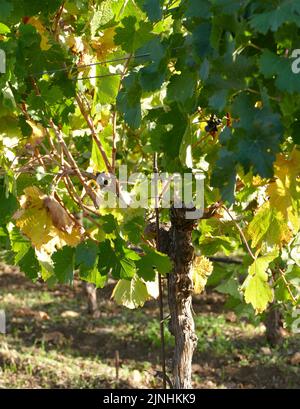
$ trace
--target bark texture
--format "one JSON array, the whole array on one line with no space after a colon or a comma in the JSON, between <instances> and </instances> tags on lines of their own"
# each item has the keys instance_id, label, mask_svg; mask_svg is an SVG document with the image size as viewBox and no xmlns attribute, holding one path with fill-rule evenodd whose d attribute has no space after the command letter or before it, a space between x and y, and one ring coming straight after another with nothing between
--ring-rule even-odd
<instances>
[{"instance_id":1,"label":"bark texture","mask_svg":"<svg viewBox=\"0 0 300 409\"><path fill-rule=\"evenodd\" d=\"M280 344L282 340L282 330L283 328L282 323L282 319L280 310L277 306L273 304L269 309L266 314L265 323L264 321L266 328L266 337L269 344L274 347Z\"/></svg>"},{"instance_id":2,"label":"bark texture","mask_svg":"<svg viewBox=\"0 0 300 409\"><path fill-rule=\"evenodd\" d=\"M85 283L85 291L87 295L88 309L88 313L90 314L95 318L99 317L100 313L98 308L97 299L97 290L94 284L89 283Z\"/></svg>"},{"instance_id":3,"label":"bark texture","mask_svg":"<svg viewBox=\"0 0 300 409\"><path fill-rule=\"evenodd\" d=\"M191 235L195 225L195 220L186 220L186 212L189 210L171 208L170 212L171 220L171 227L169 231L169 249L168 253L173 262L173 271L168 277L168 299L171 318L170 323L170 330L175 339L175 347L173 361L173 387L179 389L184 389L191 388L192 370L192 360L194 351L197 344L197 337L195 333L195 328L192 310L192 296L193 288L192 273L194 254L194 249L192 245Z\"/></svg>"}]
</instances>

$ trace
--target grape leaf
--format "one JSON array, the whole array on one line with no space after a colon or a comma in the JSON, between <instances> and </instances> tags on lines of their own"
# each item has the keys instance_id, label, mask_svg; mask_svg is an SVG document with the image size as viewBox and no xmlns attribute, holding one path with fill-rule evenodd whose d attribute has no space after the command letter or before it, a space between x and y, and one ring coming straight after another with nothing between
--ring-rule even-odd
<instances>
[{"instance_id":1,"label":"grape leaf","mask_svg":"<svg viewBox=\"0 0 300 409\"><path fill-rule=\"evenodd\" d=\"M145 302L149 299L149 296L146 285L138 276L134 276L131 281L125 280L120 280L116 285L113 291L112 296L118 305L122 305L130 309L134 309L143 306Z\"/></svg>"},{"instance_id":2,"label":"grape leaf","mask_svg":"<svg viewBox=\"0 0 300 409\"><path fill-rule=\"evenodd\" d=\"M151 23L142 22L142 21L138 23L135 16L130 16L123 18L122 23L123 27L118 27L115 29L115 33L114 40L116 45L121 45L123 50L127 52L132 53L142 46L147 42L153 38L153 34L151 33L152 27Z\"/></svg>"},{"instance_id":3,"label":"grape leaf","mask_svg":"<svg viewBox=\"0 0 300 409\"><path fill-rule=\"evenodd\" d=\"M76 265L82 265L86 268L88 269L92 268L95 264L98 252L98 248L97 244L93 241L92 240L88 240L79 244L76 248L76 252L75 261Z\"/></svg>"},{"instance_id":4,"label":"grape leaf","mask_svg":"<svg viewBox=\"0 0 300 409\"><path fill-rule=\"evenodd\" d=\"M136 263L137 270L137 274L146 281L154 281L155 279L156 271L163 275L170 273L172 269L172 264L168 256L150 248L144 245L143 248L145 255L140 258Z\"/></svg>"},{"instance_id":5,"label":"grape leaf","mask_svg":"<svg viewBox=\"0 0 300 409\"><path fill-rule=\"evenodd\" d=\"M52 259L54 263L54 272L60 283L67 283L71 284L73 281L74 264L75 256L75 250L69 246L65 246L56 252L52 255Z\"/></svg>"},{"instance_id":6,"label":"grape leaf","mask_svg":"<svg viewBox=\"0 0 300 409\"><path fill-rule=\"evenodd\" d=\"M162 19L163 15L163 0L138 0L138 3L141 3L141 7L142 9L147 15L150 21L158 21Z\"/></svg>"},{"instance_id":7,"label":"grape leaf","mask_svg":"<svg viewBox=\"0 0 300 409\"><path fill-rule=\"evenodd\" d=\"M34 279L38 278L38 274L41 269L35 253L33 248L30 248L27 252L18 262L18 264L22 272L23 272L32 280L36 280Z\"/></svg>"},{"instance_id":8,"label":"grape leaf","mask_svg":"<svg viewBox=\"0 0 300 409\"><path fill-rule=\"evenodd\" d=\"M117 106L118 110L124 114L124 118L130 127L135 128L139 128L141 121L141 104L140 100L142 92L138 79L137 75L134 73L129 75L124 79L123 83L123 87L119 93L117 99Z\"/></svg>"},{"instance_id":9,"label":"grape leaf","mask_svg":"<svg viewBox=\"0 0 300 409\"><path fill-rule=\"evenodd\" d=\"M274 295L272 290L268 282L268 275L266 271L270 263L278 256L278 252L261 257L257 258L249 268L249 274L244 283L243 284L242 289L244 290L245 300L247 304L251 303L257 314L266 310L268 304L272 302Z\"/></svg>"}]
</instances>

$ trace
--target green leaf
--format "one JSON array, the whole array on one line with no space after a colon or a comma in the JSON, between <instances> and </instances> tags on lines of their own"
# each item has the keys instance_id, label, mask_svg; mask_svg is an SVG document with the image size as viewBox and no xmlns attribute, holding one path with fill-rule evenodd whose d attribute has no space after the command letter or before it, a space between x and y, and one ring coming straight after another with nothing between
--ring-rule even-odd
<instances>
[{"instance_id":1,"label":"green leaf","mask_svg":"<svg viewBox=\"0 0 300 409\"><path fill-rule=\"evenodd\" d=\"M28 278L29 277L31 280L35 280L37 277L38 279L38 274L40 270L40 267L33 248L31 247L23 257L19 260L18 264L22 272L24 272Z\"/></svg>"},{"instance_id":2,"label":"green leaf","mask_svg":"<svg viewBox=\"0 0 300 409\"><path fill-rule=\"evenodd\" d=\"M0 0L0 12L1 20L5 21L11 14L11 13L13 10L13 6L10 1L9 3L7 0Z\"/></svg>"},{"instance_id":3,"label":"green leaf","mask_svg":"<svg viewBox=\"0 0 300 409\"><path fill-rule=\"evenodd\" d=\"M117 241L115 243L116 248L114 249L111 245L110 241L107 240L99 244L99 253L98 269L101 275L107 275L111 272L113 277L117 279L125 279L130 280L134 276L136 269L135 263L132 259L132 255L130 251L126 252L122 246L122 244Z\"/></svg>"},{"instance_id":4,"label":"green leaf","mask_svg":"<svg viewBox=\"0 0 300 409\"><path fill-rule=\"evenodd\" d=\"M202 23L196 27L193 31L192 35L192 39L195 50L198 56L202 58L206 57L212 52L212 48L210 43L211 29L211 24L207 23Z\"/></svg>"},{"instance_id":5,"label":"green leaf","mask_svg":"<svg viewBox=\"0 0 300 409\"><path fill-rule=\"evenodd\" d=\"M113 291L112 296L117 304L124 306L130 309L134 309L143 306L149 297L146 285L138 276L134 276L131 280L119 280Z\"/></svg>"},{"instance_id":6,"label":"green leaf","mask_svg":"<svg viewBox=\"0 0 300 409\"><path fill-rule=\"evenodd\" d=\"M209 61L205 58L201 65L199 72L199 76L202 81L206 81L208 79L210 70L210 65Z\"/></svg>"},{"instance_id":7,"label":"green leaf","mask_svg":"<svg viewBox=\"0 0 300 409\"><path fill-rule=\"evenodd\" d=\"M197 78L196 74L186 71L179 75L173 75L168 86L167 96L167 100L172 101L180 102L184 105L188 100L192 98L195 93L195 89L197 84Z\"/></svg>"},{"instance_id":8,"label":"green leaf","mask_svg":"<svg viewBox=\"0 0 300 409\"><path fill-rule=\"evenodd\" d=\"M227 281L223 282L216 287L215 290L223 294L227 294L230 295L235 298L240 299L241 299L241 294L239 290L239 285L238 281L236 277L230 277Z\"/></svg>"},{"instance_id":9,"label":"green leaf","mask_svg":"<svg viewBox=\"0 0 300 409\"><path fill-rule=\"evenodd\" d=\"M105 240L105 241L100 243L99 245L99 249L98 253L99 255L98 268L99 272L103 275L108 275L115 266L117 262L117 259L113 248L109 240Z\"/></svg>"},{"instance_id":10,"label":"green leaf","mask_svg":"<svg viewBox=\"0 0 300 409\"><path fill-rule=\"evenodd\" d=\"M215 15L231 15L237 11L242 7L246 7L247 6L247 2L240 1L234 0L210 0L210 1L212 5L212 11L213 9Z\"/></svg>"},{"instance_id":11,"label":"green leaf","mask_svg":"<svg viewBox=\"0 0 300 409\"><path fill-rule=\"evenodd\" d=\"M251 97L246 95L236 97L233 107L233 116L240 120L233 125L233 129L226 128L220 135L220 141L223 146L219 153L219 157L212 175L212 185L220 188L223 198L232 204L234 200L234 191L236 172L236 168L239 163L243 166L245 173L248 173L252 167L254 175L258 174L262 177L267 178L273 176L273 165L282 140L283 130L279 115L270 111L269 107L259 108L254 108L254 103Z\"/></svg>"},{"instance_id":12,"label":"green leaf","mask_svg":"<svg viewBox=\"0 0 300 409\"><path fill-rule=\"evenodd\" d=\"M141 103L140 101L142 92L141 87L139 83L137 73L132 73L124 79L123 83L123 87L119 93L117 99L117 106L118 110L124 114L124 118L128 125L134 129L139 128L141 123Z\"/></svg>"},{"instance_id":13,"label":"green leaf","mask_svg":"<svg viewBox=\"0 0 300 409\"><path fill-rule=\"evenodd\" d=\"M151 63L146 66L140 69L139 74L139 79L142 89L147 92L151 91L153 92L161 87L165 79L167 71L166 50L160 39L157 35L153 40L149 41L146 45L139 49L136 54L148 56L143 59L145 60L138 59L142 63Z\"/></svg>"},{"instance_id":14,"label":"green leaf","mask_svg":"<svg viewBox=\"0 0 300 409\"><path fill-rule=\"evenodd\" d=\"M68 246L64 246L63 248L57 251L52 255L52 259L54 263L54 272L60 283L67 283L71 284L73 281L74 264L75 256L75 249Z\"/></svg>"},{"instance_id":15,"label":"green leaf","mask_svg":"<svg viewBox=\"0 0 300 409\"><path fill-rule=\"evenodd\" d=\"M190 17L195 18L193 17L204 18L209 18L211 15L209 2L206 0L187 0L186 3L186 7L185 16L189 18Z\"/></svg>"},{"instance_id":16,"label":"green leaf","mask_svg":"<svg viewBox=\"0 0 300 409\"><path fill-rule=\"evenodd\" d=\"M245 172L249 171L252 165L254 169L254 173L259 175L264 178L273 177L273 164L275 160L276 154L279 150L279 145L282 138L282 134L283 130L279 115L270 111L267 107L261 109L257 108L253 108L253 103L251 98L245 95L236 98L233 109L233 114L240 118L239 123L235 125L235 137L237 144L236 150L237 152L237 160L243 165Z\"/></svg>"},{"instance_id":17,"label":"green leaf","mask_svg":"<svg viewBox=\"0 0 300 409\"><path fill-rule=\"evenodd\" d=\"M179 157L180 149L188 124L188 116L182 112L177 103L172 103L169 110L167 112L163 111L155 120L156 126L150 133L151 144L154 150L163 152L165 157L166 165L166 170L179 172L181 163Z\"/></svg>"},{"instance_id":18,"label":"green leaf","mask_svg":"<svg viewBox=\"0 0 300 409\"><path fill-rule=\"evenodd\" d=\"M103 157L96 142L95 142L93 138L92 142L91 163L91 165L96 172L102 172L106 169L106 165L104 161ZM110 143L108 138L110 138L112 134L112 127L110 124L100 133L99 138L104 149L104 150L108 157L111 157L112 149L111 143Z\"/></svg>"},{"instance_id":19,"label":"green leaf","mask_svg":"<svg viewBox=\"0 0 300 409\"><path fill-rule=\"evenodd\" d=\"M0 34L3 35L10 33L10 31L9 27L2 23L0 23Z\"/></svg>"},{"instance_id":20,"label":"green leaf","mask_svg":"<svg viewBox=\"0 0 300 409\"><path fill-rule=\"evenodd\" d=\"M118 91L120 80L117 76L108 76L106 77L97 79L96 97L97 101L101 104L110 104L115 103L115 101ZM97 76L107 75L110 73L108 69L104 67L97 67Z\"/></svg>"},{"instance_id":21,"label":"green leaf","mask_svg":"<svg viewBox=\"0 0 300 409\"><path fill-rule=\"evenodd\" d=\"M114 18L114 14L111 5L112 7L113 0L104 0L99 5L97 10L93 15L91 22L91 33L93 37L94 37L99 29L104 26L108 23Z\"/></svg>"},{"instance_id":22,"label":"green leaf","mask_svg":"<svg viewBox=\"0 0 300 409\"><path fill-rule=\"evenodd\" d=\"M203 253L204 254L208 256L216 254L218 252L222 252L226 254L231 254L235 246L235 244L231 238L224 236L215 236L209 237L205 237L199 241L199 244Z\"/></svg>"},{"instance_id":23,"label":"green leaf","mask_svg":"<svg viewBox=\"0 0 300 409\"><path fill-rule=\"evenodd\" d=\"M123 27L117 27L115 30L116 34L114 40L116 45L121 45L123 50L129 53L132 53L152 39L154 35L151 32L152 28L152 24L150 23L141 22L137 23L137 17L131 16L123 19L122 22Z\"/></svg>"},{"instance_id":24,"label":"green leaf","mask_svg":"<svg viewBox=\"0 0 300 409\"><path fill-rule=\"evenodd\" d=\"M168 256L148 247L144 246L143 247L145 254L142 258L135 263L138 269L137 274L146 281L154 281L155 279L156 271L165 276L167 274L171 272L172 268L172 264Z\"/></svg>"},{"instance_id":25,"label":"green leaf","mask_svg":"<svg viewBox=\"0 0 300 409\"><path fill-rule=\"evenodd\" d=\"M235 188L236 180L236 171L237 161L235 157L234 153L226 151L228 149L221 149L219 155L219 159L217 160L215 168L213 170L211 181L212 186L218 187L221 191L223 200L228 202L231 205L234 201Z\"/></svg>"},{"instance_id":26,"label":"green leaf","mask_svg":"<svg viewBox=\"0 0 300 409\"><path fill-rule=\"evenodd\" d=\"M13 213L17 210L18 206L18 203L16 197L11 194L6 192L6 189L4 185L4 181L0 179L0 224L5 224L9 222Z\"/></svg>"},{"instance_id":27,"label":"green leaf","mask_svg":"<svg viewBox=\"0 0 300 409\"><path fill-rule=\"evenodd\" d=\"M81 268L79 274L81 279L85 281L93 284L98 288L103 288L105 285L107 281L107 275L103 275L98 271L97 260L96 258L96 262L95 266L89 269L83 268Z\"/></svg>"},{"instance_id":28,"label":"green leaf","mask_svg":"<svg viewBox=\"0 0 300 409\"><path fill-rule=\"evenodd\" d=\"M129 241L134 244L138 244L140 243L141 235L141 231L143 231L145 226L145 221L144 214L142 215L138 214L140 213L144 213L143 209L137 209L136 214L137 215L132 217L125 216L124 225L123 223L122 228L128 237Z\"/></svg>"},{"instance_id":29,"label":"green leaf","mask_svg":"<svg viewBox=\"0 0 300 409\"><path fill-rule=\"evenodd\" d=\"M17 265L20 261L25 255L29 250L31 248L31 244L29 240L24 237L16 227L11 228L10 230L8 226L9 234L9 236L12 249L14 251L15 255L14 260Z\"/></svg>"},{"instance_id":30,"label":"green leaf","mask_svg":"<svg viewBox=\"0 0 300 409\"><path fill-rule=\"evenodd\" d=\"M267 279L267 276L266 271L269 266L269 265L274 259L278 257L278 252L274 252L263 256L262 256L256 259L251 266L250 266L248 271L250 275L254 276L256 275L260 275L263 279Z\"/></svg>"},{"instance_id":31,"label":"green leaf","mask_svg":"<svg viewBox=\"0 0 300 409\"><path fill-rule=\"evenodd\" d=\"M75 260L75 264L77 265L81 265L88 269L91 269L95 264L98 252L98 246L94 241L90 240L89 240L79 244L76 248Z\"/></svg>"},{"instance_id":32,"label":"green leaf","mask_svg":"<svg viewBox=\"0 0 300 409\"><path fill-rule=\"evenodd\" d=\"M209 106L215 110L221 112L219 111L223 111L226 105L227 100L228 92L227 90L217 90L209 99Z\"/></svg>"},{"instance_id":33,"label":"green leaf","mask_svg":"<svg viewBox=\"0 0 300 409\"><path fill-rule=\"evenodd\" d=\"M191 169L193 168L192 147L191 148L192 142L192 137L193 135L191 127L190 122L189 122L181 142L180 150L179 155L181 162L183 166Z\"/></svg>"},{"instance_id":34,"label":"green leaf","mask_svg":"<svg viewBox=\"0 0 300 409\"><path fill-rule=\"evenodd\" d=\"M259 61L259 65L260 71L267 79L275 77L275 84L280 91L285 92L292 94L300 92L300 75L294 74L292 70L292 60L287 58L278 56L269 50L265 50L261 55Z\"/></svg>"},{"instance_id":35,"label":"green leaf","mask_svg":"<svg viewBox=\"0 0 300 409\"><path fill-rule=\"evenodd\" d=\"M131 279L136 271L135 262L129 259L125 258L124 259L120 259L117 264L116 273L117 276L124 279Z\"/></svg>"},{"instance_id":36,"label":"green leaf","mask_svg":"<svg viewBox=\"0 0 300 409\"><path fill-rule=\"evenodd\" d=\"M142 9L147 15L150 21L157 21L162 19L163 15L163 0L141 0L142 2Z\"/></svg>"},{"instance_id":37,"label":"green leaf","mask_svg":"<svg viewBox=\"0 0 300 409\"><path fill-rule=\"evenodd\" d=\"M116 230L118 229L118 225L116 220L114 216L112 214L108 214L101 217L101 223L103 230L106 234L111 234Z\"/></svg>"},{"instance_id":38,"label":"green leaf","mask_svg":"<svg viewBox=\"0 0 300 409\"><path fill-rule=\"evenodd\" d=\"M276 32L281 26L287 22L292 22L296 23L299 28L300 22L299 23L300 6L298 1L292 0L293 1L288 1L280 2L284 4L278 5L274 10L263 13L258 14L253 16L250 22L250 26L254 29L263 34L266 34L270 30Z\"/></svg>"}]
</instances>

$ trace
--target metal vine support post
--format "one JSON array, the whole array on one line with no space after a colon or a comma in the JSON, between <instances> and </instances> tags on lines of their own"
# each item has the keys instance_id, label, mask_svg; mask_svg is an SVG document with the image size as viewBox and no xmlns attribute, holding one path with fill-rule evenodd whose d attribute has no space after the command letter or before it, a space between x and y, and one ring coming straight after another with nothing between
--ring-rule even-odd
<instances>
[{"instance_id":1,"label":"metal vine support post","mask_svg":"<svg viewBox=\"0 0 300 409\"><path fill-rule=\"evenodd\" d=\"M163 378L163 389L166 389L167 376L166 375L166 367L165 348L164 325L164 321L163 298L163 288L162 279L160 274L158 274L159 294L159 299L160 321L160 325L161 347L161 359ZM157 181L158 172L157 153L155 153L154 158L153 169L156 176L155 185L155 207L156 239L156 247L159 252L160 246L160 239L159 241L160 231L159 213L158 204L158 185L157 187L158 179Z\"/></svg>"}]
</instances>

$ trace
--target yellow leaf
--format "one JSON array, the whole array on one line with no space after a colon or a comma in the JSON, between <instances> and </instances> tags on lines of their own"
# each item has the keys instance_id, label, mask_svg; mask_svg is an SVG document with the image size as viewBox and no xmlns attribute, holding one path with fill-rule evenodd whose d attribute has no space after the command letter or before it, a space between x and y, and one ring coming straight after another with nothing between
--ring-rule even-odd
<instances>
[{"instance_id":1,"label":"yellow leaf","mask_svg":"<svg viewBox=\"0 0 300 409\"><path fill-rule=\"evenodd\" d=\"M256 176L254 176L252 180L252 185L256 187L258 187L266 185L266 180L262 178L258 175Z\"/></svg>"},{"instance_id":2,"label":"yellow leaf","mask_svg":"<svg viewBox=\"0 0 300 409\"><path fill-rule=\"evenodd\" d=\"M21 197L20 202L22 210L15 213L14 218L15 218L17 227L19 227L22 233L31 240L32 244L38 251L50 254L66 245L75 246L79 244L82 238L82 233L80 228L70 220L68 220L68 224L64 229L60 220L55 227L53 221L53 215L49 209L49 197L45 196L36 186L24 188L24 196Z\"/></svg>"},{"instance_id":3,"label":"yellow leaf","mask_svg":"<svg viewBox=\"0 0 300 409\"><path fill-rule=\"evenodd\" d=\"M35 147L41 143L41 142L44 138L46 134L44 129L40 124L36 124L36 123L30 120L25 121L29 124L32 129L32 133L28 141L29 144L33 147Z\"/></svg>"},{"instance_id":4,"label":"yellow leaf","mask_svg":"<svg viewBox=\"0 0 300 409\"><path fill-rule=\"evenodd\" d=\"M49 45L49 40L46 34L47 32L45 28L38 17L32 17L28 20L27 24L29 24L35 27L38 33L40 34L41 38L41 42L40 44L41 50L46 51L50 49L51 47L50 43Z\"/></svg>"},{"instance_id":5,"label":"yellow leaf","mask_svg":"<svg viewBox=\"0 0 300 409\"><path fill-rule=\"evenodd\" d=\"M259 275L253 276L248 276L247 280L247 284L245 292L245 300L247 304L251 303L255 310L257 314L261 313L266 310L269 303L273 301L273 292L268 283Z\"/></svg>"},{"instance_id":6,"label":"yellow leaf","mask_svg":"<svg viewBox=\"0 0 300 409\"><path fill-rule=\"evenodd\" d=\"M268 282L268 276L267 271L270 263L278 256L278 252L274 252L266 255L262 257L257 258L249 268L248 271L248 276L245 281L242 287L244 291L245 299L246 303L251 304L257 313L265 311L269 303L273 301L274 294Z\"/></svg>"},{"instance_id":7,"label":"yellow leaf","mask_svg":"<svg viewBox=\"0 0 300 409\"><path fill-rule=\"evenodd\" d=\"M251 239L253 248L264 245L270 248L280 247L284 244L286 244L290 241L292 237L292 233L287 224L287 222L283 216L276 208L271 206L270 201L261 206L250 223L247 230L247 236Z\"/></svg>"},{"instance_id":8,"label":"yellow leaf","mask_svg":"<svg viewBox=\"0 0 300 409\"><path fill-rule=\"evenodd\" d=\"M209 259L203 256L199 256L201 257L196 257L193 267L193 273L192 278L194 285L194 293L196 294L200 294L204 289L207 282L208 278L211 274L213 270L213 266Z\"/></svg>"},{"instance_id":9,"label":"yellow leaf","mask_svg":"<svg viewBox=\"0 0 300 409\"><path fill-rule=\"evenodd\" d=\"M267 193L269 197L271 207L277 209L288 223L294 234L298 232L300 228L300 187L298 178L300 174L300 151L294 149L288 158L283 154L278 155L274 166L275 170L275 182L270 183L267 189Z\"/></svg>"},{"instance_id":10,"label":"yellow leaf","mask_svg":"<svg viewBox=\"0 0 300 409\"><path fill-rule=\"evenodd\" d=\"M95 39L91 41L91 45L94 50L95 50L97 54L97 58L100 60L104 60L109 53L113 51L116 47L114 42L115 30L113 27L111 28L107 28L107 29L103 31L103 33L101 37L95 37Z\"/></svg>"}]
</instances>

